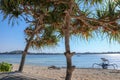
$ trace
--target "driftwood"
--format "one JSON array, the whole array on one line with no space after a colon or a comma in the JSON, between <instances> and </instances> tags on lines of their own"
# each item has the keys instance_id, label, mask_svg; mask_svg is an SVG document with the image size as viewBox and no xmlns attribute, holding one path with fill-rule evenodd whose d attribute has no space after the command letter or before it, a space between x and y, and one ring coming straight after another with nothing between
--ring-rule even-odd
<instances>
[{"instance_id":1,"label":"driftwood","mask_svg":"<svg viewBox=\"0 0 120 80\"><path fill-rule=\"evenodd\" d=\"M60 69L60 68L53 65L53 66L48 67L48 69Z\"/></svg>"}]
</instances>

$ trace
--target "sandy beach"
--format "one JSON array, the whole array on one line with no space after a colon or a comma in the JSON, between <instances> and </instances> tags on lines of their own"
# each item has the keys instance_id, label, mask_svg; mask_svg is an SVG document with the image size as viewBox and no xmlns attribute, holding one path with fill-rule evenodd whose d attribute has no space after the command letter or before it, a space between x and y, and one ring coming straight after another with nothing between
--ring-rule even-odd
<instances>
[{"instance_id":1,"label":"sandy beach","mask_svg":"<svg viewBox=\"0 0 120 80\"><path fill-rule=\"evenodd\" d=\"M48 67L40 66L25 65L23 72L24 73L18 73L15 75L22 75L33 78L35 78L33 77L37 78L32 80L64 80L65 78L65 74L66 70L65 68L55 69L48 69ZM72 80L120 80L120 71L118 70L102 69L75 69L75 71L73 73ZM13 70L12 70L13 72L17 70L18 70L19 65L18 64L14 64L13 66ZM1 74L0 78L4 77L2 75ZM31 80L33 79L29 79L27 80Z\"/></svg>"}]
</instances>

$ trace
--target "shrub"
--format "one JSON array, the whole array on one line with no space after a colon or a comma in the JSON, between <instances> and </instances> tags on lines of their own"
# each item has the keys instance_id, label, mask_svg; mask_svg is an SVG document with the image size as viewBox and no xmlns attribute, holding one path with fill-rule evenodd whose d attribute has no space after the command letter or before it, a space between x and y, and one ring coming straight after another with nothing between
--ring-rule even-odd
<instances>
[{"instance_id":1,"label":"shrub","mask_svg":"<svg viewBox=\"0 0 120 80\"><path fill-rule=\"evenodd\" d=\"M6 62L2 62L1 64L0 62L0 72L10 72L12 69L12 64L10 64Z\"/></svg>"}]
</instances>

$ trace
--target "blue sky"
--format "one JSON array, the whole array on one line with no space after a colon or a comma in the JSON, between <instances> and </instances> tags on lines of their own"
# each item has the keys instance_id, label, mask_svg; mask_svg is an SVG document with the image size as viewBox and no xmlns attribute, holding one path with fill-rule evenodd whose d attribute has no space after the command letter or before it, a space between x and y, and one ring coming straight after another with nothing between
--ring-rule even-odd
<instances>
[{"instance_id":1,"label":"blue sky","mask_svg":"<svg viewBox=\"0 0 120 80\"><path fill-rule=\"evenodd\" d=\"M26 46L25 37L24 30L27 25L25 22L21 21L18 25L13 25L15 26L8 25L8 20L6 20L2 21L2 16L4 15L0 14L0 52L3 52L17 50L24 50L25 44ZM71 51L78 52L109 52L107 51L112 52L117 52L119 51L120 53L120 44L119 44L116 42L109 43L109 42L106 38L102 38L95 36L95 38L88 40L90 41L85 41L85 40L78 38L80 37L76 38L71 38L70 47L71 45ZM49 53L54 52L54 53L56 52L61 53L65 52L64 45L64 39L62 39L57 46L51 47L49 47L43 48L39 50L31 49L30 47L29 51L32 52L45 52Z\"/></svg>"}]
</instances>

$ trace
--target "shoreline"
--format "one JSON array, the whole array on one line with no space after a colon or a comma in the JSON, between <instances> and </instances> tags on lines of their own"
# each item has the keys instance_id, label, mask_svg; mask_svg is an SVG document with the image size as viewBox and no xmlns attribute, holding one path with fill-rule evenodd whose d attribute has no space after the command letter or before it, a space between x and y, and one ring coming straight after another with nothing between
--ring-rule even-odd
<instances>
[{"instance_id":1,"label":"shoreline","mask_svg":"<svg viewBox=\"0 0 120 80\"><path fill-rule=\"evenodd\" d=\"M78 69L78 68L73 71L72 80L120 80L120 70L105 69L101 69L85 68L80 68ZM57 80L64 80L65 78L66 68L54 69L48 69L48 67L42 66L29 65L25 65L23 70L23 74L28 75L26 76L31 76L31 75L38 78L43 78ZM13 64L13 70L11 71L15 71L18 70L19 65L17 64Z\"/></svg>"},{"instance_id":2,"label":"shoreline","mask_svg":"<svg viewBox=\"0 0 120 80\"><path fill-rule=\"evenodd\" d=\"M78 52L74 55L87 55L92 54L90 55L95 54L120 54L120 52L80 52L82 53ZM64 53L43 53L45 52L41 53L28 52L27 54L30 55L64 55ZM16 54L21 55L22 55L22 52L24 51L19 52L15 51L10 51L12 52L0 52L0 55L5 55L3 54L10 55L18 55Z\"/></svg>"}]
</instances>

